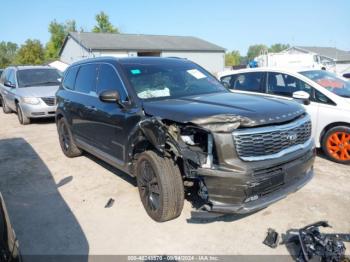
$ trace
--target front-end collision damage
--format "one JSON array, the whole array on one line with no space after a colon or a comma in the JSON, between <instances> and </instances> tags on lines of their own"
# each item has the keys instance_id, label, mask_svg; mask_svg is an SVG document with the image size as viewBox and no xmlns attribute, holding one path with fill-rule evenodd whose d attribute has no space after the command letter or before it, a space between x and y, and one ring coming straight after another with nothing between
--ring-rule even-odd
<instances>
[{"instance_id":1,"label":"front-end collision damage","mask_svg":"<svg viewBox=\"0 0 350 262\"><path fill-rule=\"evenodd\" d=\"M191 177L195 168L213 168L213 163L215 160L215 150L213 134L216 133L229 133L240 127L247 127L255 125L255 121L248 119L248 118L230 114L222 114L203 118L193 119L189 122L178 122L158 117L150 117L143 120L138 125L146 140L161 154L169 154L177 158L181 158L189 169L190 173L186 174L187 176Z\"/></svg>"},{"instance_id":2,"label":"front-end collision damage","mask_svg":"<svg viewBox=\"0 0 350 262\"><path fill-rule=\"evenodd\" d=\"M217 115L205 118L194 119L190 121L192 122L192 123L197 125L212 132L222 133L226 133L231 132L240 127L251 127L256 125L256 121L249 119L249 118L231 114L220 114L222 115Z\"/></svg>"},{"instance_id":3,"label":"front-end collision damage","mask_svg":"<svg viewBox=\"0 0 350 262\"><path fill-rule=\"evenodd\" d=\"M137 158L137 154L151 147L164 156L173 158L179 165L185 180L189 180L194 181L198 187L198 194L203 201L208 201L208 192L202 176L198 174L204 170L214 170L215 166L218 162L214 138L216 133L230 133L239 127L244 127L253 126L255 122L247 118L229 114L223 114L204 118L193 119L189 122L179 122L152 116L140 121L132 135L134 142L130 145L129 158L130 159L129 166L132 171L134 167L134 162ZM138 151L136 147L141 145Z\"/></svg>"}]
</instances>

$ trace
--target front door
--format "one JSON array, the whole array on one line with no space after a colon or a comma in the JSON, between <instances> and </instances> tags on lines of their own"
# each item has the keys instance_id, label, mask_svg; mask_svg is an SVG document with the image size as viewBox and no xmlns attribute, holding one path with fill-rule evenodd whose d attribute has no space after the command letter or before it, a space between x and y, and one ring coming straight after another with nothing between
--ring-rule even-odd
<instances>
[{"instance_id":1,"label":"front door","mask_svg":"<svg viewBox=\"0 0 350 262\"><path fill-rule=\"evenodd\" d=\"M115 158L118 164L124 164L125 158L125 151L129 133L139 120L139 117L130 109L124 108L116 103L106 102L99 100L98 95L102 92L108 90L117 90L122 101L127 101L127 92L119 76L117 71L113 65L104 63L99 66L99 71L96 91L97 95L96 99L94 116L95 122L94 120L95 139L97 147L102 151L112 157Z\"/></svg>"},{"instance_id":2,"label":"front door","mask_svg":"<svg viewBox=\"0 0 350 262\"><path fill-rule=\"evenodd\" d=\"M303 91L307 92L310 96L310 100L311 100L310 104L304 106L307 111L311 117L312 123L312 136L315 137L316 133L316 128L318 124L319 104L313 101L313 87L312 87L303 81L291 75L277 72L269 72L267 78L266 85L267 83L267 93L280 96L292 98L294 92L299 91Z\"/></svg>"}]
</instances>

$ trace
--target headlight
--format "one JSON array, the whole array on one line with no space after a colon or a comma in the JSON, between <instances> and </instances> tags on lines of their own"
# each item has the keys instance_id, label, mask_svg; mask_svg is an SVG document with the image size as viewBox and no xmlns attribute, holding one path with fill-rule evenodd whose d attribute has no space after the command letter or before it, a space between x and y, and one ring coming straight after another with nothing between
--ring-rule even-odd
<instances>
[{"instance_id":1,"label":"headlight","mask_svg":"<svg viewBox=\"0 0 350 262\"><path fill-rule=\"evenodd\" d=\"M40 103L40 100L38 98L32 97L24 97L23 99L22 97L22 102L28 104L36 105Z\"/></svg>"}]
</instances>

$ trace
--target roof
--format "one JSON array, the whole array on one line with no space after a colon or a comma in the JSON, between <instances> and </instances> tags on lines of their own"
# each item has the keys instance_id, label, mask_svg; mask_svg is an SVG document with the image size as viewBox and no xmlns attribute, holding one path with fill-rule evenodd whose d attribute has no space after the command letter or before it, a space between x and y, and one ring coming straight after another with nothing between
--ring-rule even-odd
<instances>
[{"instance_id":1,"label":"roof","mask_svg":"<svg viewBox=\"0 0 350 262\"><path fill-rule=\"evenodd\" d=\"M319 55L327 57L332 59L336 61L350 61L350 52L348 51L341 50L333 47L326 47L308 46L295 46L288 49L286 50L294 49L298 49L302 51L310 52L315 53Z\"/></svg>"},{"instance_id":2,"label":"roof","mask_svg":"<svg viewBox=\"0 0 350 262\"><path fill-rule=\"evenodd\" d=\"M19 65L17 66L10 66L10 67L15 69L18 70L36 69L53 69L50 66L46 65Z\"/></svg>"},{"instance_id":3,"label":"roof","mask_svg":"<svg viewBox=\"0 0 350 262\"><path fill-rule=\"evenodd\" d=\"M102 57L89 58L81 60L74 62L71 66L81 65L84 64L94 62L107 62L112 63L116 62L120 64L127 65L136 65L136 64L141 66L144 65L158 65L162 64L164 65L168 63L174 64L175 63L188 63L193 64L193 62L184 58L166 57L122 57L104 56L100 56Z\"/></svg>"},{"instance_id":4,"label":"roof","mask_svg":"<svg viewBox=\"0 0 350 262\"><path fill-rule=\"evenodd\" d=\"M225 49L219 46L196 37L188 36L179 36L157 35L129 34L103 33L79 32L70 32L66 38L60 52L61 53L64 48L66 42L70 37L87 50L96 51L126 51L124 50L131 51L196 51L219 52L225 52Z\"/></svg>"}]
</instances>

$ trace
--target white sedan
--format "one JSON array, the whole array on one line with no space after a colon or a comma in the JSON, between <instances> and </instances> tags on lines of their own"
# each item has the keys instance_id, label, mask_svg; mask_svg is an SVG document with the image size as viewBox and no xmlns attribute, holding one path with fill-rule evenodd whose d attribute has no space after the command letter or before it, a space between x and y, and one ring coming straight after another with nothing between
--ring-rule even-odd
<instances>
[{"instance_id":1,"label":"white sedan","mask_svg":"<svg viewBox=\"0 0 350 262\"><path fill-rule=\"evenodd\" d=\"M297 72L268 68L255 68L230 71L226 71L218 74L219 80L228 88L233 92L246 93L257 95L265 95L288 99L295 99L304 103L307 112L311 115L313 127L312 133L318 148L322 148L325 154L334 161L345 164L350 164L350 82L344 78L339 77L332 73L322 70L310 70Z\"/></svg>"}]
</instances>

